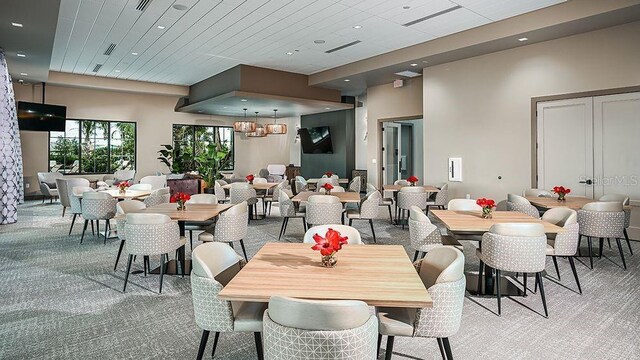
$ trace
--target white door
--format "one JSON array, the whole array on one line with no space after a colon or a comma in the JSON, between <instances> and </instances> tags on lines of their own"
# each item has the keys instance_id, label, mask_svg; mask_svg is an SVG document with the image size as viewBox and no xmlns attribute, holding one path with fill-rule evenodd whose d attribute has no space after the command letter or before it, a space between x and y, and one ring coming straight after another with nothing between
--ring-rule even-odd
<instances>
[{"instance_id":1,"label":"white door","mask_svg":"<svg viewBox=\"0 0 640 360\"><path fill-rule=\"evenodd\" d=\"M385 122L383 125L383 159L384 157L383 174L384 184L393 184L396 180L400 179L401 164L400 163L401 135L401 125L390 122Z\"/></svg>"},{"instance_id":2,"label":"white door","mask_svg":"<svg viewBox=\"0 0 640 360\"><path fill-rule=\"evenodd\" d=\"M593 198L593 187L592 183L593 175L593 112L592 97L537 103L537 137L538 141L537 158L538 188L545 189L551 189L555 186L564 186L570 188L573 195Z\"/></svg>"}]
</instances>

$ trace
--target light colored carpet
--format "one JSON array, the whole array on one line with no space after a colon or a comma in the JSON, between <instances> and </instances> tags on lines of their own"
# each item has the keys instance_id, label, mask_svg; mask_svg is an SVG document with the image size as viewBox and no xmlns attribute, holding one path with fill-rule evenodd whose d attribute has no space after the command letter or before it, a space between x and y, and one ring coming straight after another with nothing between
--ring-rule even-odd
<instances>
[{"instance_id":1,"label":"light colored carpet","mask_svg":"<svg viewBox=\"0 0 640 360\"><path fill-rule=\"evenodd\" d=\"M72 236L67 236L71 216L61 217L61 206L31 201L20 207L18 224L0 226L0 359L125 359L166 358L193 359L196 355L201 333L194 323L189 278L166 276L162 295L158 295L158 276L131 275L126 294L121 293L126 259L122 258L118 271L112 270L119 243L115 238L104 244L90 235L79 245L81 227L77 223ZM584 294L579 296L567 260L559 260L563 281L555 281L555 271L549 260L545 284L550 319L542 317L542 305L538 295L503 300L503 315L495 316L496 299L466 296L461 331L451 338L454 357L458 359L640 359L640 267L639 254L630 256L626 248L628 271L623 271L616 247L610 249L605 245L604 257L595 261L595 270L590 270L583 264L577 263ZM252 334L222 334L215 359L256 359ZM394 359L440 359L437 343L432 339L396 338ZM245 244L250 257L266 242L277 240L281 222L274 206L274 215L266 220L252 222ZM408 245L408 231L390 225L383 208L376 223L378 243ZM285 241L300 242L304 232L300 220L292 218ZM464 244L468 271L477 271L477 262L472 244ZM371 241L368 222L354 224L362 231L364 241ZM640 252L637 242L632 244L635 252ZM159 258L152 258L152 266L157 265ZM140 271L142 261L133 266ZM407 247L408 254L413 258L413 251ZM207 351L211 351L211 339Z\"/></svg>"}]
</instances>

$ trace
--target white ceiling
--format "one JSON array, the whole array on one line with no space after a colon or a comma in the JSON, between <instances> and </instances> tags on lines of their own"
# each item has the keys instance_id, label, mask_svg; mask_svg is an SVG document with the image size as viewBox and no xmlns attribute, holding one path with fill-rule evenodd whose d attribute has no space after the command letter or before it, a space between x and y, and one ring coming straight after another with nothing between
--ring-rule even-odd
<instances>
[{"instance_id":1,"label":"white ceiling","mask_svg":"<svg viewBox=\"0 0 640 360\"><path fill-rule=\"evenodd\" d=\"M50 70L164 83L190 85L239 64L246 64L306 74L310 74L416 44L566 1L563 0L260 0L152 0L144 12L135 9L140 0L62 0L50 66ZM461 8L408 27L401 25L457 6ZM325 51L357 40L362 42L329 55ZM118 44L110 55L103 55L110 43ZM180 11L173 8L177 4L188 5L188 10ZM104 64L98 72L92 72L96 64ZM314 40L324 40L325 44L314 44Z\"/></svg>"}]
</instances>

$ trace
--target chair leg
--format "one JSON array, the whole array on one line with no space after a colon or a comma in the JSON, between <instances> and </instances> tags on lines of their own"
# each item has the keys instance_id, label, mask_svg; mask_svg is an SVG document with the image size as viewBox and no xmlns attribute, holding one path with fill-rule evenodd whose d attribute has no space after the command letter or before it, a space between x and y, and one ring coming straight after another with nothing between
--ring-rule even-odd
<instances>
[{"instance_id":1,"label":"chair leg","mask_svg":"<svg viewBox=\"0 0 640 360\"><path fill-rule=\"evenodd\" d=\"M144 257L143 255L143 261L144 275L146 278L147 274L147 270L149 262L149 256L145 255Z\"/></svg>"},{"instance_id":2,"label":"chair leg","mask_svg":"<svg viewBox=\"0 0 640 360\"><path fill-rule=\"evenodd\" d=\"M108 219L107 218L105 228L104 243L102 244L106 245L107 238L109 234L110 230L110 223Z\"/></svg>"},{"instance_id":3,"label":"chair leg","mask_svg":"<svg viewBox=\"0 0 640 360\"><path fill-rule=\"evenodd\" d=\"M353 220L354 219L349 219L349 221L348 225L351 226L352 226Z\"/></svg>"},{"instance_id":4,"label":"chair leg","mask_svg":"<svg viewBox=\"0 0 640 360\"><path fill-rule=\"evenodd\" d=\"M282 223L278 239L280 242L280 240L282 236L284 231L285 225L287 219L288 218L284 217L283 216Z\"/></svg>"},{"instance_id":5,"label":"chair leg","mask_svg":"<svg viewBox=\"0 0 640 360\"><path fill-rule=\"evenodd\" d=\"M554 265L558 278L559 282L561 279L559 269L557 261L556 256L552 256L552 258Z\"/></svg>"},{"instance_id":6,"label":"chair leg","mask_svg":"<svg viewBox=\"0 0 640 360\"><path fill-rule=\"evenodd\" d=\"M548 317L548 311L547 307L546 300L543 283L542 274L541 272L540 272L536 274L537 283L538 281L540 288L540 292L543 304L544 311L545 313L545 317L549 318Z\"/></svg>"},{"instance_id":7,"label":"chair leg","mask_svg":"<svg viewBox=\"0 0 640 360\"><path fill-rule=\"evenodd\" d=\"M92 219L91 221L91 226L92 236L95 236L94 223Z\"/></svg>"},{"instance_id":8,"label":"chair leg","mask_svg":"<svg viewBox=\"0 0 640 360\"><path fill-rule=\"evenodd\" d=\"M80 244L82 244L83 240L88 224L89 220L85 220L82 233L81 237Z\"/></svg>"},{"instance_id":9,"label":"chair leg","mask_svg":"<svg viewBox=\"0 0 640 360\"><path fill-rule=\"evenodd\" d=\"M592 247L592 239L589 235L587 238L588 242L589 253L590 263L590 268L593 269L593 264Z\"/></svg>"},{"instance_id":10,"label":"chair leg","mask_svg":"<svg viewBox=\"0 0 640 360\"><path fill-rule=\"evenodd\" d=\"M117 269L118 264L119 260L120 257L125 243L125 240L121 240L121 244L120 244L116 259L114 267L114 271L118 270Z\"/></svg>"},{"instance_id":11,"label":"chair leg","mask_svg":"<svg viewBox=\"0 0 640 360\"><path fill-rule=\"evenodd\" d=\"M579 280L575 265L573 257L568 257L569 262L575 279L578 289L580 294L582 294L581 286Z\"/></svg>"},{"instance_id":12,"label":"chair leg","mask_svg":"<svg viewBox=\"0 0 640 360\"><path fill-rule=\"evenodd\" d=\"M420 251L416 250L415 253L414 257L413 262L416 262L418 258L419 252Z\"/></svg>"},{"instance_id":13,"label":"chair leg","mask_svg":"<svg viewBox=\"0 0 640 360\"><path fill-rule=\"evenodd\" d=\"M482 281L484 266L484 264L482 260L480 260L479 265L478 275L477 288L477 293L480 294L481 294L482 290Z\"/></svg>"},{"instance_id":14,"label":"chair leg","mask_svg":"<svg viewBox=\"0 0 640 360\"><path fill-rule=\"evenodd\" d=\"M304 231L306 232L307 231L309 227L306 221L306 218L303 217L302 219ZM285 230L286 232L286 229Z\"/></svg>"},{"instance_id":15,"label":"chair leg","mask_svg":"<svg viewBox=\"0 0 640 360\"><path fill-rule=\"evenodd\" d=\"M204 330L202 334L197 357L197 360L201 360L203 357L207 342L210 333L208 330Z\"/></svg>"},{"instance_id":16,"label":"chair leg","mask_svg":"<svg viewBox=\"0 0 640 360\"><path fill-rule=\"evenodd\" d=\"M441 338L437 338L437 341L441 356L443 360L446 360L446 357L443 345L442 340Z\"/></svg>"},{"instance_id":17,"label":"chair leg","mask_svg":"<svg viewBox=\"0 0 640 360\"><path fill-rule=\"evenodd\" d=\"M388 336L387 339L385 356L385 360L390 360L392 356L394 340L394 336Z\"/></svg>"},{"instance_id":18,"label":"chair leg","mask_svg":"<svg viewBox=\"0 0 640 360\"><path fill-rule=\"evenodd\" d=\"M391 205L387 205L390 219L390 222L393 223L393 219L391 209Z\"/></svg>"},{"instance_id":19,"label":"chair leg","mask_svg":"<svg viewBox=\"0 0 640 360\"><path fill-rule=\"evenodd\" d=\"M125 276L123 290L123 294L126 290L126 288L130 271L133 260L134 255L131 255L130 253L128 260L127 268Z\"/></svg>"},{"instance_id":20,"label":"chair leg","mask_svg":"<svg viewBox=\"0 0 640 360\"><path fill-rule=\"evenodd\" d=\"M500 288L501 282L501 270L496 269L495 272L496 277L495 282L497 293L498 314L499 317L501 314L501 286Z\"/></svg>"},{"instance_id":21,"label":"chair leg","mask_svg":"<svg viewBox=\"0 0 640 360\"><path fill-rule=\"evenodd\" d=\"M258 360L263 360L263 351L262 344L261 333L259 332L254 332L254 335Z\"/></svg>"},{"instance_id":22,"label":"chair leg","mask_svg":"<svg viewBox=\"0 0 640 360\"><path fill-rule=\"evenodd\" d=\"M70 236L75 222L75 221L78 214L74 214L72 220L71 226L70 227L69 234Z\"/></svg>"},{"instance_id":23,"label":"chair leg","mask_svg":"<svg viewBox=\"0 0 640 360\"><path fill-rule=\"evenodd\" d=\"M624 227L623 232L625 237L630 253L630 255L633 255L633 251L630 243L630 239L628 235L626 227L625 229Z\"/></svg>"},{"instance_id":24,"label":"chair leg","mask_svg":"<svg viewBox=\"0 0 640 360\"><path fill-rule=\"evenodd\" d=\"M527 273L523 273L523 278L524 292L525 297L527 294L527 277L528 279Z\"/></svg>"},{"instance_id":25,"label":"chair leg","mask_svg":"<svg viewBox=\"0 0 640 360\"><path fill-rule=\"evenodd\" d=\"M161 263L160 266L159 293L160 295L162 291L163 282L163 279L165 267L165 262L168 261L168 257L166 254L162 254L160 260Z\"/></svg>"},{"instance_id":26,"label":"chair leg","mask_svg":"<svg viewBox=\"0 0 640 360\"><path fill-rule=\"evenodd\" d=\"M62 217L66 216L65 215L66 209L66 207L63 207Z\"/></svg>"},{"instance_id":27,"label":"chair leg","mask_svg":"<svg viewBox=\"0 0 640 360\"><path fill-rule=\"evenodd\" d=\"M599 258L602 258L603 248L604 238L599 238Z\"/></svg>"},{"instance_id":28,"label":"chair leg","mask_svg":"<svg viewBox=\"0 0 640 360\"><path fill-rule=\"evenodd\" d=\"M180 260L182 277L184 278L185 274L186 262L186 250L185 246L182 246L180 250L181 259Z\"/></svg>"},{"instance_id":29,"label":"chair leg","mask_svg":"<svg viewBox=\"0 0 640 360\"><path fill-rule=\"evenodd\" d=\"M211 356L214 357L218 342L219 338L220 332L216 332L215 334L213 347Z\"/></svg>"},{"instance_id":30,"label":"chair leg","mask_svg":"<svg viewBox=\"0 0 640 360\"><path fill-rule=\"evenodd\" d=\"M248 259L246 251L243 240L242 239L239 241L244 255L246 261L248 262Z\"/></svg>"},{"instance_id":31,"label":"chair leg","mask_svg":"<svg viewBox=\"0 0 640 360\"><path fill-rule=\"evenodd\" d=\"M378 334L377 348L376 353L376 358L375 356L376 360L379 356L381 346L382 338L383 337L382 334Z\"/></svg>"},{"instance_id":32,"label":"chair leg","mask_svg":"<svg viewBox=\"0 0 640 360\"><path fill-rule=\"evenodd\" d=\"M583 235L579 234L578 244L577 248L578 254L578 256L582 256L581 251L581 240Z\"/></svg>"},{"instance_id":33,"label":"chair leg","mask_svg":"<svg viewBox=\"0 0 640 360\"><path fill-rule=\"evenodd\" d=\"M369 221L372 232L374 243L377 243L375 231L373 221L373 219L369 219Z\"/></svg>"},{"instance_id":34,"label":"chair leg","mask_svg":"<svg viewBox=\"0 0 640 360\"><path fill-rule=\"evenodd\" d=\"M453 360L453 358L449 340L446 336L445 338L442 338L443 346L444 346L446 355L448 360Z\"/></svg>"},{"instance_id":35,"label":"chair leg","mask_svg":"<svg viewBox=\"0 0 640 360\"><path fill-rule=\"evenodd\" d=\"M622 262L623 262L623 266L625 270L627 269L623 251L622 248L620 240L620 238L616 238L617 245L618 247Z\"/></svg>"}]
</instances>

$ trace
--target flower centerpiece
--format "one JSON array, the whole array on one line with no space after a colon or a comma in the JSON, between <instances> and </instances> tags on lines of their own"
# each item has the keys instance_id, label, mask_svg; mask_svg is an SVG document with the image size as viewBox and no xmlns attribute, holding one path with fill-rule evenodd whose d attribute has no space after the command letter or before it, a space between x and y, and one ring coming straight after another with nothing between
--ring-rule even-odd
<instances>
[{"instance_id":1,"label":"flower centerpiece","mask_svg":"<svg viewBox=\"0 0 640 360\"><path fill-rule=\"evenodd\" d=\"M348 237L344 237L337 231L329 227L324 237L316 233L313 237L313 240L317 243L311 249L320 251L322 258L322 266L327 267L336 267L337 261L335 254L341 249L343 245L348 243Z\"/></svg>"},{"instance_id":2,"label":"flower centerpiece","mask_svg":"<svg viewBox=\"0 0 640 360\"><path fill-rule=\"evenodd\" d=\"M552 191L558 195L558 201L566 201L565 196L571 192L571 189L563 187L564 186L555 186Z\"/></svg>"},{"instance_id":3,"label":"flower centerpiece","mask_svg":"<svg viewBox=\"0 0 640 360\"><path fill-rule=\"evenodd\" d=\"M118 184L119 191L122 195L123 194L125 193L127 188L131 186L131 184L127 181L123 181L119 183Z\"/></svg>"},{"instance_id":4,"label":"flower centerpiece","mask_svg":"<svg viewBox=\"0 0 640 360\"><path fill-rule=\"evenodd\" d=\"M408 179L407 177L407 182L409 182L411 186L415 186L416 184L419 180L417 177L412 175Z\"/></svg>"},{"instance_id":5,"label":"flower centerpiece","mask_svg":"<svg viewBox=\"0 0 640 360\"><path fill-rule=\"evenodd\" d=\"M250 174L246 176L246 178L250 185L251 184L252 184L255 177L254 175Z\"/></svg>"},{"instance_id":6,"label":"flower centerpiece","mask_svg":"<svg viewBox=\"0 0 640 360\"><path fill-rule=\"evenodd\" d=\"M333 172L329 171L324 174L324 175L329 178L331 178L333 176Z\"/></svg>"},{"instance_id":7,"label":"flower centerpiece","mask_svg":"<svg viewBox=\"0 0 640 360\"><path fill-rule=\"evenodd\" d=\"M476 200L477 205L478 205L482 207L482 218L489 219L493 218L492 217L492 211L496 206L495 201L491 199L481 198L480 198Z\"/></svg>"},{"instance_id":8,"label":"flower centerpiece","mask_svg":"<svg viewBox=\"0 0 640 360\"><path fill-rule=\"evenodd\" d=\"M172 203L176 203L177 205L177 210L182 211L186 210L186 202L191 198L189 194L184 193L180 192L177 192L170 197L170 202Z\"/></svg>"},{"instance_id":9,"label":"flower centerpiece","mask_svg":"<svg viewBox=\"0 0 640 360\"><path fill-rule=\"evenodd\" d=\"M334 188L332 184L328 183L326 183L321 186L325 191L325 194L328 195L330 195L331 190Z\"/></svg>"}]
</instances>

